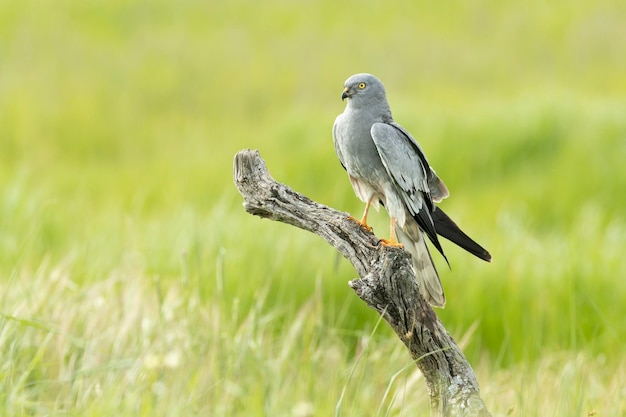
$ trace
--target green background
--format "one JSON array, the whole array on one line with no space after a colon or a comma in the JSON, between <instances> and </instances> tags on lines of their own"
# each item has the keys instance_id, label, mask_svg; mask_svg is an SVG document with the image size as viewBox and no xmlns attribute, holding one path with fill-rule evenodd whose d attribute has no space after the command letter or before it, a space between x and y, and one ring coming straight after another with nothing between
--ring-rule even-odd
<instances>
[{"instance_id":1,"label":"green background","mask_svg":"<svg viewBox=\"0 0 626 417\"><path fill-rule=\"evenodd\" d=\"M226 415L409 415L428 412L428 393L402 345L346 285L356 272L325 243L312 234L245 214L232 180L232 156L242 148L258 148L275 178L321 203L358 215L363 210L333 152L332 123L344 106L340 99L344 79L356 72L372 72L384 81L395 119L415 135L452 194L441 206L495 257L489 265L444 242L452 268L436 258L448 299L446 310L436 310L475 368L485 401L494 415L536 416L621 415L626 413L625 309L626 187L626 3L618 1L523 2L231 1L24 1L5 1L0 7L0 407L5 415ZM371 217L377 235L386 238L388 221L384 211Z\"/></svg>"}]
</instances>

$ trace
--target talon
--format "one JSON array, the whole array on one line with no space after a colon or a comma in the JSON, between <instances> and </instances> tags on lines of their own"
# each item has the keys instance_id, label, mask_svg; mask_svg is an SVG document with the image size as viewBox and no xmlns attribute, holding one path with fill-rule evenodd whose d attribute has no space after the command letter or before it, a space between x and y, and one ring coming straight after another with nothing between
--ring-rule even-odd
<instances>
[{"instance_id":1,"label":"talon","mask_svg":"<svg viewBox=\"0 0 626 417\"><path fill-rule=\"evenodd\" d=\"M369 232L372 232L372 227L369 226L365 221L354 218L356 217L350 216L349 215L348 220L356 221L355 222L357 223L363 228Z\"/></svg>"},{"instance_id":2,"label":"talon","mask_svg":"<svg viewBox=\"0 0 626 417\"><path fill-rule=\"evenodd\" d=\"M386 246L402 248L404 247L404 245L398 242L397 239L395 229L395 219L392 217L390 217L390 236L389 240L385 239L381 239L380 242L382 245Z\"/></svg>"},{"instance_id":3,"label":"talon","mask_svg":"<svg viewBox=\"0 0 626 417\"><path fill-rule=\"evenodd\" d=\"M367 202L365 208L362 219L360 220L357 219L352 216L349 216L348 219L353 220L356 222L368 232L372 232L372 228L367 224L367 218L369 210L371 203L371 197Z\"/></svg>"},{"instance_id":4,"label":"talon","mask_svg":"<svg viewBox=\"0 0 626 417\"><path fill-rule=\"evenodd\" d=\"M380 239L380 244L384 246L388 246L393 247L402 248L405 246L404 245L396 241L392 238L393 239Z\"/></svg>"}]
</instances>

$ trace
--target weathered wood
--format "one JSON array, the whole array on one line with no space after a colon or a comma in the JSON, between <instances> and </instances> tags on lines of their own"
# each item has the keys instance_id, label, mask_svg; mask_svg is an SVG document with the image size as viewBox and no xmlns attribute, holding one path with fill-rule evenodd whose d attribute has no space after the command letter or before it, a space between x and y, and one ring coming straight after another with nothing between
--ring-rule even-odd
<instances>
[{"instance_id":1,"label":"weathered wood","mask_svg":"<svg viewBox=\"0 0 626 417\"><path fill-rule=\"evenodd\" d=\"M246 212L265 218L290 224L321 236L353 264L360 278L349 282L356 294L386 320L406 346L425 378L430 398L432 417L485 417L490 415L479 394L479 388L472 369L463 354L428 303L424 299L419 291L411 265L410 255L402 249L381 245L375 235L366 231L344 213L320 204L275 181L268 171L257 150L242 150L234 158L234 181L243 198Z\"/></svg>"}]
</instances>

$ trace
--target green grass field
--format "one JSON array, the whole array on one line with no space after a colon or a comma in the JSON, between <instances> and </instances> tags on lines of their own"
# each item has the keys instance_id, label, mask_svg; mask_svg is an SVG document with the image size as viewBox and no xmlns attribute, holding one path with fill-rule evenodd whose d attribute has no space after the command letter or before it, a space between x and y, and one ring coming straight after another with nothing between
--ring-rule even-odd
<instances>
[{"instance_id":1,"label":"green grass field","mask_svg":"<svg viewBox=\"0 0 626 417\"><path fill-rule=\"evenodd\" d=\"M245 214L232 181L232 157L241 148L258 148L276 179L324 204L358 215L363 210L334 154L330 128L344 105L340 99L343 81L354 72L372 72L384 80L395 118L416 136L453 195L441 205L467 232L492 251L494 262L488 265L444 242L453 269L436 259L449 300L439 317L462 346L478 377L483 398L495 416L626 416L626 216L626 24L626 3L617 0L536 2L361 2L133 1L46 2L25 0L0 5L0 416L406 416L428 414L427 388L402 345L346 285L356 272L330 246L312 234ZM385 212L371 217L379 236L388 234Z\"/></svg>"}]
</instances>

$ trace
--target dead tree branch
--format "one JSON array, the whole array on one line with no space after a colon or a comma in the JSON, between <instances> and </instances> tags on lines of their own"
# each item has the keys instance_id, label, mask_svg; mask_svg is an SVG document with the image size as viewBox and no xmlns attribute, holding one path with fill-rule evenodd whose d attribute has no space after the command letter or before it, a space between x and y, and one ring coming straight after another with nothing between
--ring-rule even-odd
<instances>
[{"instance_id":1,"label":"dead tree branch","mask_svg":"<svg viewBox=\"0 0 626 417\"><path fill-rule=\"evenodd\" d=\"M321 236L353 264L360 278L348 282L356 294L386 320L409 350L411 355L425 378L430 398L431 416L442 417L481 417L490 416L479 394L479 387L471 367L461 351L429 305L420 294L411 265L410 255L401 249L380 245L375 235L366 231L344 213L320 204L275 181L270 174L257 150L242 150L234 158L234 181L243 198L246 212L265 218L290 224Z\"/></svg>"}]
</instances>

